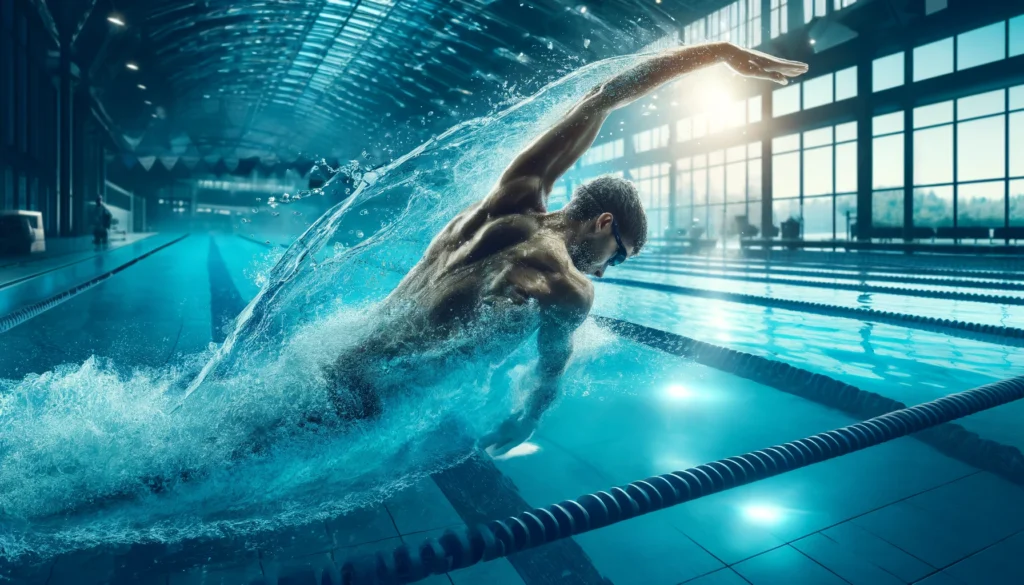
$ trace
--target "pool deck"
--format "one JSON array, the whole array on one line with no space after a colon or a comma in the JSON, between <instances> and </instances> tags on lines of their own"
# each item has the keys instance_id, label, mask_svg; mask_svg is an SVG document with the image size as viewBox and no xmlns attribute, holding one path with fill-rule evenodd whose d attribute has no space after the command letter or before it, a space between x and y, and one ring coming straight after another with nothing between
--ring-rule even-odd
<instances>
[{"instance_id":1,"label":"pool deck","mask_svg":"<svg viewBox=\"0 0 1024 585\"><path fill-rule=\"evenodd\" d=\"M68 554L34 566L0 567L0 582L47 584L154 583L164 584L303 583L339 582L338 567L350 555L418 542L449 527L501 517L653 475L751 451L850 424L854 419L843 413L728 372L687 361L625 340L612 355L618 378L594 381L590 397L569 393L556 404L531 442L535 452L498 461L480 456L403 491L376 508L258 538L134 546ZM503 559L422 581L433 584L612 584L616 585L849 584L999 585L1024 583L1024 488L941 453L909 437ZM234 236L156 234L101 253L40 259L33 272L0 269L0 319L118 268L119 273L0 334L0 377L11 378L100 355L120 363L161 367L224 338L224 326L257 291L244 274L254 257L267 251L257 244ZM764 355L812 370L839 366L804 357L829 345L829 333L787 353ZM695 334L667 313L676 311L670 293L644 300L667 314L647 313L644 325ZM1019 348L1007 348L1007 359L995 375L963 374L958 383L968 384L1020 374ZM982 428L1020 419L1021 405L1007 405L988 413ZM994 440L1024 446L1024 429L1003 424ZM861 339L862 361L885 349L885 341ZM930 398L907 383L906 395L892 396L912 403ZM610 314L618 302L598 306L595 313L628 320L630 313ZM624 286L601 284L597 296L623 295ZM839 329L857 330L863 322L831 318ZM724 346L752 348L755 342L710 339ZM920 334L907 342L943 343Z\"/></svg>"}]
</instances>

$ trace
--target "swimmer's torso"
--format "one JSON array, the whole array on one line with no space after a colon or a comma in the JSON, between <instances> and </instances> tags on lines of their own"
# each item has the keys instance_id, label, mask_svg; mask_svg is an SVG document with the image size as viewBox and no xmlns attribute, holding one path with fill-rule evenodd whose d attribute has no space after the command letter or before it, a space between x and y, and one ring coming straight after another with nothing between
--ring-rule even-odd
<instances>
[{"instance_id":1,"label":"swimmer's torso","mask_svg":"<svg viewBox=\"0 0 1024 585\"><path fill-rule=\"evenodd\" d=\"M464 210L437 235L420 261L380 306L383 321L376 333L362 343L363 355L388 358L443 349L447 353L503 351L508 354L539 327L542 311L553 306L569 305L589 307L593 293L592 283L573 265L563 238L545 227L545 212L539 186L528 183L520 185L526 206L495 206L491 197ZM342 356L343 361L355 356ZM503 204L509 200L505 192Z\"/></svg>"}]
</instances>

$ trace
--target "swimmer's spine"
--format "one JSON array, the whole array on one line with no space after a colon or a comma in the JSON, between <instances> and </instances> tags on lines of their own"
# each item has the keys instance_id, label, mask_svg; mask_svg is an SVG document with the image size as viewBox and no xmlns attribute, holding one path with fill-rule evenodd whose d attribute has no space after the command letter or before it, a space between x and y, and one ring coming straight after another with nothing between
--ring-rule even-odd
<instances>
[{"instance_id":1,"label":"swimmer's spine","mask_svg":"<svg viewBox=\"0 0 1024 585\"><path fill-rule=\"evenodd\" d=\"M342 566L342 583L349 585L394 585L414 582L435 574L441 574L623 521L628 519L861 450L972 414L1024 398L1024 375L944 397L934 401L892 412L839 429L758 451L639 481L534 510L483 525L448 530L438 539L426 539L417 549L403 545L390 552L350 559Z\"/></svg>"}]
</instances>

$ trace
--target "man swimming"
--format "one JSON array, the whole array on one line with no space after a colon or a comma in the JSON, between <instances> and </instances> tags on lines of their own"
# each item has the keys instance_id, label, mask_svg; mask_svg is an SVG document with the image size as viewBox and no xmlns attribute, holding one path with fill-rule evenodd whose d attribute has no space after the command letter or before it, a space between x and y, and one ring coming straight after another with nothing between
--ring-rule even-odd
<instances>
[{"instance_id":1,"label":"man swimming","mask_svg":"<svg viewBox=\"0 0 1024 585\"><path fill-rule=\"evenodd\" d=\"M572 353L572 335L590 312L595 289L587 276L602 277L606 270L639 253L647 238L647 221L635 187L630 182L606 175L577 188L566 208L548 213L547 200L554 184L591 146L608 114L682 75L720 62L744 76L786 84L788 79L807 72L807 65L772 57L722 41L673 49L658 54L591 90L557 123L519 154L505 171L492 191L481 201L460 212L434 239L420 261L381 304L387 321L356 350L340 357L326 373L336 387L346 386L348 393L335 392L335 406L344 418L368 418L379 414L388 391L374 382L367 360L392 360L400 356L425 352L442 345L449 351L492 349L508 354L536 330L540 357L536 369L536 386L523 407L479 443L494 455L502 454L529 438L558 392L559 380Z\"/></svg>"}]
</instances>

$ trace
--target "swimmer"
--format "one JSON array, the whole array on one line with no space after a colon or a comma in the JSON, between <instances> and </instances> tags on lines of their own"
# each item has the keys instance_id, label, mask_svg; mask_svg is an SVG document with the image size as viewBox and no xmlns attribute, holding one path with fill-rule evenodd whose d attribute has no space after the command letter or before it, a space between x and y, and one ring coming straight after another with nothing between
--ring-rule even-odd
<instances>
[{"instance_id":1,"label":"swimmer","mask_svg":"<svg viewBox=\"0 0 1024 585\"><path fill-rule=\"evenodd\" d=\"M572 335L589 314L595 293L588 276L600 277L641 250L647 238L647 219L634 184L608 175L578 187L565 208L549 213L546 202L554 184L591 146L608 115L679 76L720 63L743 76L783 83L807 71L807 65L774 57L722 41L665 50L590 90L563 118L516 156L487 197L459 213L434 239L419 262L381 304L385 320L358 349L340 356L326 371L330 383L349 392L334 392L335 407L344 418L361 419L378 416L388 390L373 382L367 361L396 359L440 347L477 351L490 349L507 355L536 330L540 355L536 368L536 385L523 407L480 441L480 446L496 457L529 439L558 393L559 380L572 354Z\"/></svg>"}]
</instances>

